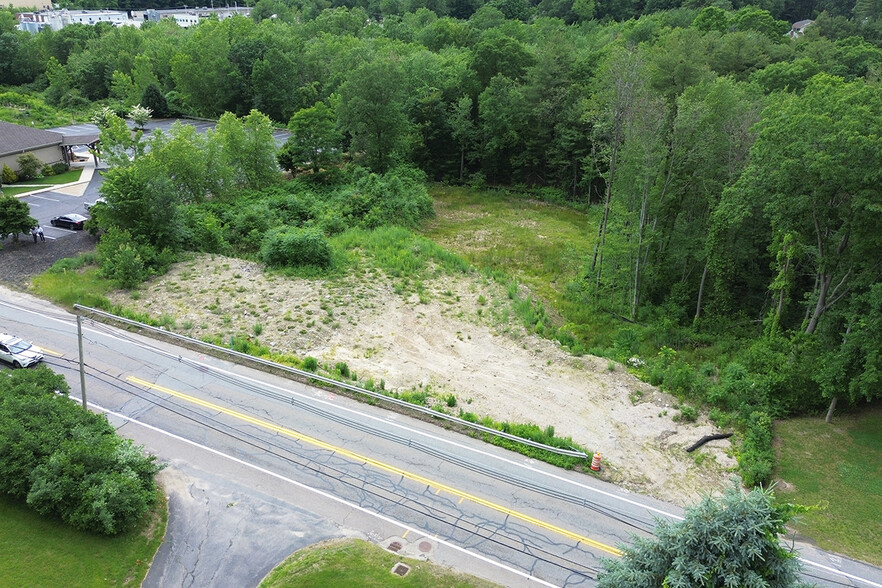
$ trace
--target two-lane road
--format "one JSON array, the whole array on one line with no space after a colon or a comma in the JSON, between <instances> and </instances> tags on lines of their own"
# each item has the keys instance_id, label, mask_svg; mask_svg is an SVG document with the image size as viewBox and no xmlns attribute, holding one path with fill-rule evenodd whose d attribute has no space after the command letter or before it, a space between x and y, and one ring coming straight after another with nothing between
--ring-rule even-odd
<instances>
[{"instance_id":1,"label":"two-lane road","mask_svg":"<svg viewBox=\"0 0 882 588\"><path fill-rule=\"evenodd\" d=\"M618 556L616 545L628 541L631 533L650 534L655 517L680 517L678 508L627 492L584 475L558 470L436 426L314 388L87 320L83 321L88 403L106 410L123 433L144 444L172 465L164 475L167 487L188 479L172 501L173 515L177 507L208 525L227 514L207 494L229 496L227 511L248 504L232 529L206 529L170 525L170 535L149 574L147 585L219 585L254 585L290 549L329 537L357 534L412 556L423 556L507 585L593 586L602 558ZM15 294L15 299L0 303L0 330L8 330L48 348L47 363L68 378L75 395L79 390L75 317L46 304ZM821 585L881 586L879 570L817 552L812 557L828 569L805 566Z\"/></svg>"}]
</instances>

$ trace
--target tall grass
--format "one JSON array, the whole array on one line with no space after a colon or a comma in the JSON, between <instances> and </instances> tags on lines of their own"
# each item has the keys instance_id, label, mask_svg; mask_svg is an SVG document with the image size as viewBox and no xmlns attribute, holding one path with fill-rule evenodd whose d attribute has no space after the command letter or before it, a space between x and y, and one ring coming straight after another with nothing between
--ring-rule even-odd
<instances>
[{"instance_id":1,"label":"tall grass","mask_svg":"<svg viewBox=\"0 0 882 588\"><path fill-rule=\"evenodd\" d=\"M466 273L472 269L466 260L426 238L402 227L382 227L374 230L350 229L332 238L332 245L341 250L360 250L366 254L382 269L389 275L399 278L420 278L432 263L447 272Z\"/></svg>"},{"instance_id":2,"label":"tall grass","mask_svg":"<svg viewBox=\"0 0 882 588\"><path fill-rule=\"evenodd\" d=\"M111 304L105 295L113 289L110 282L100 276L96 264L96 258L94 254L87 254L74 258L59 260L48 271L33 278L32 283L37 294L60 304L70 307L76 304L109 310Z\"/></svg>"}]
</instances>

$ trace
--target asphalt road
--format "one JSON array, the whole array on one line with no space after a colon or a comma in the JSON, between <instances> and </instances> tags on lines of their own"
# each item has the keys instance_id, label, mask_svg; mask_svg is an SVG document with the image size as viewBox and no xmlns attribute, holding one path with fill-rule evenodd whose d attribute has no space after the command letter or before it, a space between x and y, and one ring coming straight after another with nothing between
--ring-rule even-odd
<instances>
[{"instance_id":1,"label":"asphalt road","mask_svg":"<svg viewBox=\"0 0 882 588\"><path fill-rule=\"evenodd\" d=\"M168 535L148 575L145 586L253 586L290 552L321 540L341 536L360 536L408 555L422 557L507 585L593 586L603 557L615 557L616 544L629 541L630 533L649 535L655 517L680 517L677 507L628 493L584 475L559 470L426 423L295 382L86 320L83 325L88 404L106 410L121 433L143 444L169 465L160 476L170 497L171 515ZM66 376L75 396L79 391L75 319L70 314L20 294L0 301L0 330L13 332L47 348L47 364ZM881 570L799 545L812 580L824 586L882 586Z\"/></svg>"}]
</instances>

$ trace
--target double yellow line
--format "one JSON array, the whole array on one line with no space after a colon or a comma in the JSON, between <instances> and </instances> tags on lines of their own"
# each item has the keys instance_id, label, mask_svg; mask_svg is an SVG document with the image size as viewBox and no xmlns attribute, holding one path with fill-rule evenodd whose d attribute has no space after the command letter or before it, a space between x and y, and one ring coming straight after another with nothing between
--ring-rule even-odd
<instances>
[{"instance_id":1,"label":"double yellow line","mask_svg":"<svg viewBox=\"0 0 882 588\"><path fill-rule=\"evenodd\" d=\"M622 556L621 550L535 518L419 475L314 438L249 415L220 406L216 404L130 376L126 379L134 384L165 393L179 399L226 415L262 428L344 456L358 462L369 464L379 469L428 486L445 492L461 498L460 502L467 500L508 516L531 524L605 552L615 556Z\"/></svg>"}]
</instances>

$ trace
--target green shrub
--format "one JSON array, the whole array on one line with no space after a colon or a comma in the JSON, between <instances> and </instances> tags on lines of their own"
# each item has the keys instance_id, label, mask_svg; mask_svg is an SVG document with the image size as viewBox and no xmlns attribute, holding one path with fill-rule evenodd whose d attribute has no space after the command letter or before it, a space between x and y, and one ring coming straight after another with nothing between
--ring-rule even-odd
<instances>
[{"instance_id":1,"label":"green shrub","mask_svg":"<svg viewBox=\"0 0 882 588\"><path fill-rule=\"evenodd\" d=\"M318 362L316 358L308 356L303 359L301 368L306 371L312 372L316 372L318 366Z\"/></svg>"},{"instance_id":2,"label":"green shrub","mask_svg":"<svg viewBox=\"0 0 882 588\"><path fill-rule=\"evenodd\" d=\"M116 251L102 256L102 274L113 282L118 288L129 289L135 287L147 278L148 273L146 264L140 255L137 248L125 243L120 245Z\"/></svg>"},{"instance_id":3,"label":"green shrub","mask_svg":"<svg viewBox=\"0 0 882 588\"><path fill-rule=\"evenodd\" d=\"M746 429L738 457L739 469L744 485L748 487L767 485L771 478L774 461L774 454L772 444L772 421L768 414L757 410L751 414L746 423Z\"/></svg>"},{"instance_id":4,"label":"green shrub","mask_svg":"<svg viewBox=\"0 0 882 588\"><path fill-rule=\"evenodd\" d=\"M444 397L444 399L446 406L451 408L456 407L457 403L457 400L454 394L449 394Z\"/></svg>"},{"instance_id":5,"label":"green shrub","mask_svg":"<svg viewBox=\"0 0 882 588\"><path fill-rule=\"evenodd\" d=\"M62 162L58 162L51 164L51 168L55 176L56 175L63 173L69 170L70 166L66 163Z\"/></svg>"},{"instance_id":6,"label":"green shrub","mask_svg":"<svg viewBox=\"0 0 882 588\"><path fill-rule=\"evenodd\" d=\"M188 207L183 210L187 231L187 245L190 249L203 252L224 254L230 251L223 226L219 218L211 211L193 207Z\"/></svg>"},{"instance_id":7,"label":"green shrub","mask_svg":"<svg viewBox=\"0 0 882 588\"><path fill-rule=\"evenodd\" d=\"M681 405L680 408L680 412L677 416L676 420L688 422L695 422L697 419L699 414L697 408L689 405Z\"/></svg>"},{"instance_id":8,"label":"green shrub","mask_svg":"<svg viewBox=\"0 0 882 588\"><path fill-rule=\"evenodd\" d=\"M631 356L639 351L640 340L638 336L632 328L623 328L616 332L614 339L614 346L617 352L618 358L626 358Z\"/></svg>"},{"instance_id":9,"label":"green shrub","mask_svg":"<svg viewBox=\"0 0 882 588\"><path fill-rule=\"evenodd\" d=\"M277 225L276 216L265 202L248 202L236 206L233 216L229 220L226 227L226 240L243 251L252 252L259 251L266 235Z\"/></svg>"},{"instance_id":10,"label":"green shrub","mask_svg":"<svg viewBox=\"0 0 882 588\"><path fill-rule=\"evenodd\" d=\"M271 267L282 267L313 266L323 268L329 267L332 262L332 251L326 238L320 230L313 228L302 229L283 227L269 232L264 239L261 249L261 257L264 263Z\"/></svg>"},{"instance_id":11,"label":"green shrub","mask_svg":"<svg viewBox=\"0 0 882 588\"><path fill-rule=\"evenodd\" d=\"M19 180L31 180L39 177L44 164L33 153L27 153L19 156L16 160L19 166L18 176Z\"/></svg>"},{"instance_id":12,"label":"green shrub","mask_svg":"<svg viewBox=\"0 0 882 588\"><path fill-rule=\"evenodd\" d=\"M721 370L718 383L710 387L707 394L708 401L726 411L735 411L745 404L753 404L756 400L755 395L756 383L748 372L740 363L730 362Z\"/></svg>"},{"instance_id":13,"label":"green shrub","mask_svg":"<svg viewBox=\"0 0 882 588\"><path fill-rule=\"evenodd\" d=\"M102 237L97 247L102 276L110 280L119 288L132 288L154 275L164 273L176 259L175 253L167 248L160 251L151 245L139 242L133 239L128 231L111 227Z\"/></svg>"},{"instance_id":14,"label":"green shrub","mask_svg":"<svg viewBox=\"0 0 882 588\"><path fill-rule=\"evenodd\" d=\"M664 387L672 393L680 397L691 397L695 392L697 388L697 380L695 372L687 363L678 360L669 366L666 370L664 376Z\"/></svg>"},{"instance_id":15,"label":"green shrub","mask_svg":"<svg viewBox=\"0 0 882 588\"><path fill-rule=\"evenodd\" d=\"M339 372L341 376L345 378L349 378L350 374L350 370L348 366L345 362L337 362L335 365L335 369Z\"/></svg>"},{"instance_id":16,"label":"green shrub","mask_svg":"<svg viewBox=\"0 0 882 588\"><path fill-rule=\"evenodd\" d=\"M725 428L732 423L733 419L732 414L721 410L715 407L709 411L708 418L720 428Z\"/></svg>"},{"instance_id":17,"label":"green shrub","mask_svg":"<svg viewBox=\"0 0 882 588\"><path fill-rule=\"evenodd\" d=\"M42 176L47 177L49 177L55 175L55 172L51 165L45 164L42 168L41 172Z\"/></svg>"},{"instance_id":18,"label":"green shrub","mask_svg":"<svg viewBox=\"0 0 882 588\"><path fill-rule=\"evenodd\" d=\"M18 176L8 165L4 163L3 165L2 174L0 174L0 178L3 184L12 184L18 181Z\"/></svg>"},{"instance_id":19,"label":"green shrub","mask_svg":"<svg viewBox=\"0 0 882 588\"><path fill-rule=\"evenodd\" d=\"M349 225L369 229L394 225L414 228L424 219L433 215L432 200L425 186L426 180L424 173L413 167L403 166L392 170L383 175L368 172L362 169L356 170L353 175L351 187L347 187L337 198L341 200L344 217L351 219Z\"/></svg>"},{"instance_id":20,"label":"green shrub","mask_svg":"<svg viewBox=\"0 0 882 588\"><path fill-rule=\"evenodd\" d=\"M69 389L63 377L55 374L44 365L32 370L19 370L0 373L0 491L25 500L40 514L58 517L75 528L110 535L132 529L153 504L156 494L154 475L161 469L153 456L145 456L141 448L119 437L105 416L86 411L66 396Z\"/></svg>"},{"instance_id":21,"label":"green shrub","mask_svg":"<svg viewBox=\"0 0 882 588\"><path fill-rule=\"evenodd\" d=\"M460 410L459 414L459 418L472 423L477 423L479 419L478 419L477 415L471 412Z\"/></svg>"}]
</instances>

